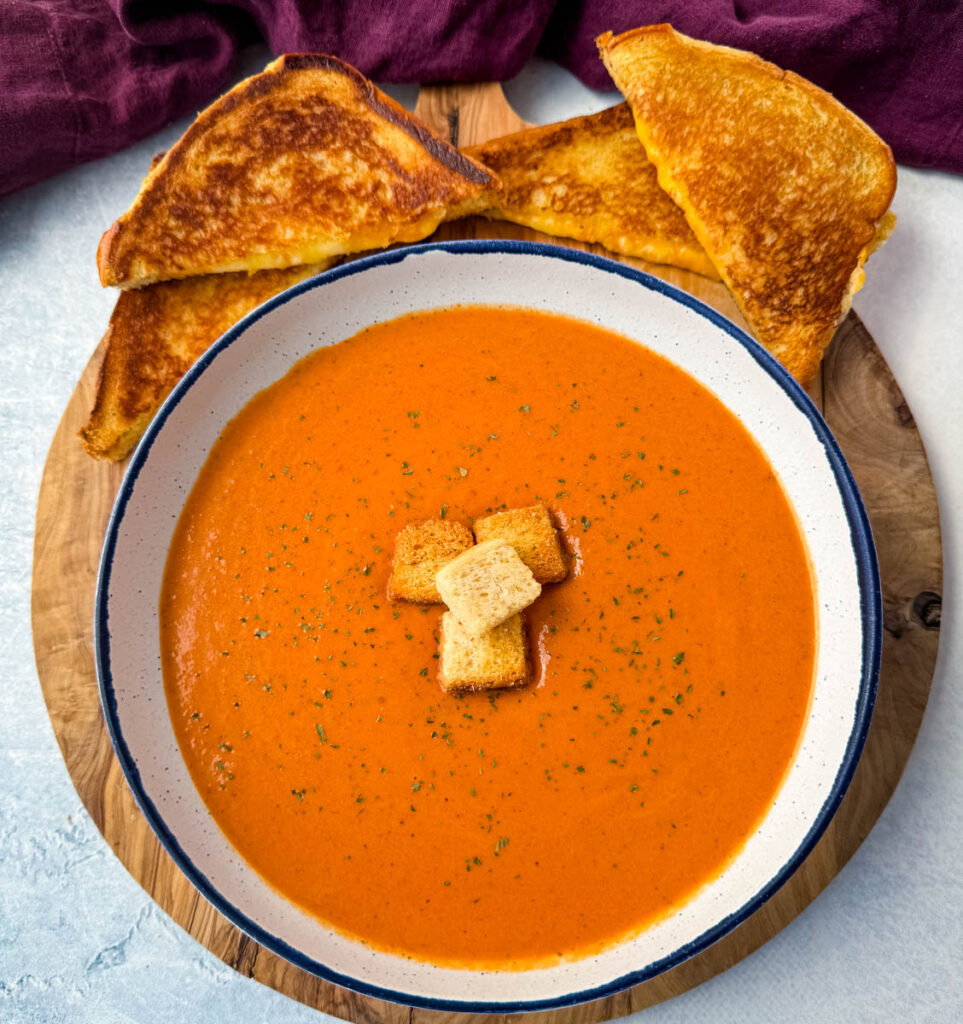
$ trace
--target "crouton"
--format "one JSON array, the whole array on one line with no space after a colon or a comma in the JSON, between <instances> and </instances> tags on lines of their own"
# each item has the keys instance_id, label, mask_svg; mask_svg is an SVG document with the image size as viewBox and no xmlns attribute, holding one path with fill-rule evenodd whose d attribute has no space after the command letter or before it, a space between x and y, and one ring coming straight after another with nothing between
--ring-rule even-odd
<instances>
[{"instance_id":1,"label":"crouton","mask_svg":"<svg viewBox=\"0 0 963 1024\"><path fill-rule=\"evenodd\" d=\"M424 603L441 603L441 598L435 584L435 575L444 565L473 546L474 541L470 530L462 523L437 518L410 523L398 533L388 586L388 599Z\"/></svg>"},{"instance_id":2,"label":"crouton","mask_svg":"<svg viewBox=\"0 0 963 1024\"><path fill-rule=\"evenodd\" d=\"M521 616L516 614L486 633L479 636L468 633L452 612L448 611L441 616L439 682L446 692L453 693L510 688L523 685L529 681L530 675L526 638Z\"/></svg>"},{"instance_id":3,"label":"crouton","mask_svg":"<svg viewBox=\"0 0 963 1024\"><path fill-rule=\"evenodd\" d=\"M513 547L506 540L498 539L478 544L449 562L436 574L436 586L441 596L468 635L479 636L493 629L532 603L540 595L541 587Z\"/></svg>"},{"instance_id":4,"label":"crouton","mask_svg":"<svg viewBox=\"0 0 963 1024\"><path fill-rule=\"evenodd\" d=\"M565 579L567 572L566 562L549 511L544 505L538 504L530 507L507 510L476 520L473 528L478 543L493 539L504 539L512 545L539 583L558 582Z\"/></svg>"}]
</instances>

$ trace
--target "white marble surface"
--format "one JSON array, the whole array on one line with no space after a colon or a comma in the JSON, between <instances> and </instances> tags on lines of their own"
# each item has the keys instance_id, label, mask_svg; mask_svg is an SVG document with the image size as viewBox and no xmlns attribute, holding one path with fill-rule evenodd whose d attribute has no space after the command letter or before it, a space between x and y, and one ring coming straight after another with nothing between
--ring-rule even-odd
<instances>
[{"instance_id":1,"label":"white marble surface","mask_svg":"<svg viewBox=\"0 0 963 1024\"><path fill-rule=\"evenodd\" d=\"M0 1021L19 1024L237 1021L288 1024L318 1021L321 1015L237 975L180 930L154 905L113 856L86 814L70 782L46 716L34 665L29 623L29 590L34 511L43 462L60 414L106 323L114 298L98 286L93 257L99 234L132 199L151 155L177 138L183 122L124 152L0 200L0 433L4 446L0 515ZM940 658L926 715L904 777L877 826L841 874L803 914L766 946L722 976L639 1015L646 1022L765 1022L906 1021L938 1024L963 1021L963 880L959 850L963 840L963 606L960 599L963 546L963 336L959 289L963 276L963 178L901 168L895 208L901 219L893 239L871 260L867 284L855 302L903 387L926 444L941 501L946 577ZM560 70L534 61L506 90L521 115L538 123L598 109L613 97L590 93ZM393 90L410 107L415 90ZM256 67L266 54L249 55L245 65Z\"/></svg>"}]
</instances>

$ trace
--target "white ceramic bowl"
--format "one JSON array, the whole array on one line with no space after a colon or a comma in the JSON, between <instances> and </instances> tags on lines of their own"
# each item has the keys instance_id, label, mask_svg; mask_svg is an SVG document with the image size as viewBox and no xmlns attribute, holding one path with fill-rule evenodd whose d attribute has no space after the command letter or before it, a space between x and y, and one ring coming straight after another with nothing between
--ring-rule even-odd
<instances>
[{"instance_id":1,"label":"white ceramic bowl","mask_svg":"<svg viewBox=\"0 0 963 1024\"><path fill-rule=\"evenodd\" d=\"M146 817L180 868L221 913L267 948L317 975L376 997L430 1008L509 1012L572 1004L620 990L680 963L736 926L772 894L802 861L829 822L852 776L871 716L878 668L881 618L877 563L867 520L849 470L821 417L798 386L766 352L724 318L681 291L618 263L569 249L515 242L474 241L423 245L384 253L329 271L274 298L233 327L200 359L163 406L132 458L107 531L96 603L96 659L105 716L121 766ZM771 810L728 869L670 917L604 954L544 969L514 972L452 970L377 952L333 932L276 894L240 857L214 824L181 758L165 702L159 650L158 599L167 550L183 503L220 431L254 394L279 378L306 353L403 313L465 303L523 306L578 317L642 342L698 379L741 419L773 464L795 509L811 554L817 591L818 639L814 697L798 753Z\"/></svg>"}]
</instances>

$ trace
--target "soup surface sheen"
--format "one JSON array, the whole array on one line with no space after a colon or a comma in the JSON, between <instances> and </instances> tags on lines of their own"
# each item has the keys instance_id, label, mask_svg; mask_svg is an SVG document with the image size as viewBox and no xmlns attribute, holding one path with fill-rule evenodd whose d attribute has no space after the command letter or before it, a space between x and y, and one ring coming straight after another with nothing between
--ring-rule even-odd
<instances>
[{"instance_id":1,"label":"soup surface sheen","mask_svg":"<svg viewBox=\"0 0 963 1024\"><path fill-rule=\"evenodd\" d=\"M468 307L404 316L317 351L244 407L214 446L176 527L161 597L161 639L169 712L190 773L217 823L249 863L277 890L336 929L378 947L444 965L521 967L592 954L665 915L725 868L770 806L791 760L808 710L814 664L814 605L808 558L792 511L765 457L735 418L696 381L639 344L582 322L520 309ZM456 697L443 694L436 679L438 606L391 604L385 596L395 535L411 520L442 515L468 523L492 509L538 502L552 508L573 561L568 581L547 586L527 614L536 680L522 690Z\"/></svg>"}]
</instances>

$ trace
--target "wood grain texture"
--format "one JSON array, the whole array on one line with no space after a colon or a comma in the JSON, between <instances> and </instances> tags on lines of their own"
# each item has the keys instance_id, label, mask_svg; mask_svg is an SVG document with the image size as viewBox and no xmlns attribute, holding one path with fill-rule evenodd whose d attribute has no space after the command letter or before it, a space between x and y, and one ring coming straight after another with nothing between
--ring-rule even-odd
<instances>
[{"instance_id":1,"label":"wood grain texture","mask_svg":"<svg viewBox=\"0 0 963 1024\"><path fill-rule=\"evenodd\" d=\"M626 992L572 1008L528 1015L547 1024L588 1024L625 1015L685 991L734 964L785 926L832 880L866 836L893 792L915 739L928 695L938 647L942 566L937 502L923 447L910 410L877 347L857 317L852 314L840 328L811 392L837 437L863 495L876 539L882 577L885 631L878 699L866 746L849 791L826 833L805 863L767 904L729 935L686 963ZM266 951L222 918L178 871L139 812L113 753L100 710L93 658L92 622L97 566L106 524L125 466L93 461L85 454L76 435L91 407L102 350L97 348L67 406L48 455L38 503L33 573L33 629L38 671L49 714L68 769L82 801L117 856L153 899L184 929L233 968L301 1002L347 1020L373 1024L497 1021L499 1017L426 1012L370 999L322 981ZM417 113L446 137L466 145L525 127L507 104L498 85L422 89ZM649 271L694 294L740 324L742 320L724 287L692 273L626 258L621 261ZM524 228L476 219L444 225L436 237L547 238ZM596 247L571 243L574 247L603 252Z\"/></svg>"}]
</instances>

